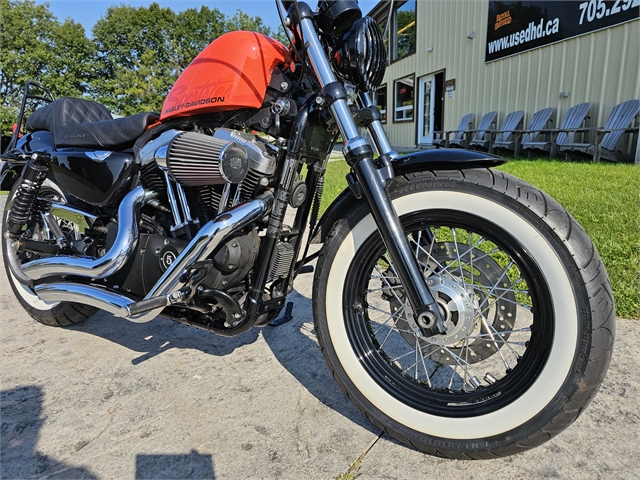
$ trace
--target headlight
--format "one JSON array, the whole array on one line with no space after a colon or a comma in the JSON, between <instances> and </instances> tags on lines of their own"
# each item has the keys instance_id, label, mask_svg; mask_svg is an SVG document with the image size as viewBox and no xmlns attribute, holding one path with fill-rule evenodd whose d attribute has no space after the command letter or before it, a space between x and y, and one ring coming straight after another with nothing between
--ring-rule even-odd
<instances>
[{"instance_id":1,"label":"headlight","mask_svg":"<svg viewBox=\"0 0 640 480\"><path fill-rule=\"evenodd\" d=\"M318 2L318 9L317 18L318 24L323 32L334 37L339 37L345 34L353 23L362 17L357 1L353 0L323 0Z\"/></svg>"},{"instance_id":2,"label":"headlight","mask_svg":"<svg viewBox=\"0 0 640 480\"><path fill-rule=\"evenodd\" d=\"M370 17L364 17L354 23L349 33L339 41L332 58L336 73L342 80L353 84L363 91L372 91L379 87L385 73L387 60L386 51L382 35L376 22Z\"/></svg>"}]
</instances>

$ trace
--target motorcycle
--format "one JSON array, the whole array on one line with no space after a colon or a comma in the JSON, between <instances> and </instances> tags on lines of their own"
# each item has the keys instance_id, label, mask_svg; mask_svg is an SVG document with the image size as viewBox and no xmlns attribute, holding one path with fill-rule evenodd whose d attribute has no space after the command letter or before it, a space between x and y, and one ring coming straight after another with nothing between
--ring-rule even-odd
<instances>
[{"instance_id":1,"label":"motorcycle","mask_svg":"<svg viewBox=\"0 0 640 480\"><path fill-rule=\"evenodd\" d=\"M511 175L492 169L506 161L496 156L468 150L427 150L400 156L389 144L371 94L381 83L387 63L385 46L379 27L353 0L320 1L315 12L304 2L284 1L278 6L291 47L256 32L229 32L210 43L185 69L169 93L160 114L146 113L114 119L106 107L86 99L54 98L44 86L28 83L15 132L2 156L2 188L12 184L3 218L2 253L9 281L19 303L36 320L52 327L79 324L99 309L136 323L159 316L229 337L269 324L280 315L297 275L314 268L313 311L316 332L324 358L341 388L369 420L397 439L425 453L452 458L491 458L517 453L543 443L570 425L590 402L602 381L612 354L615 314L612 292L604 266L590 239L572 216L546 193ZM340 136L349 170L347 187L320 218L319 212L328 158ZM49 102L29 115L21 134L26 101L35 98Z\"/></svg>"}]
</instances>

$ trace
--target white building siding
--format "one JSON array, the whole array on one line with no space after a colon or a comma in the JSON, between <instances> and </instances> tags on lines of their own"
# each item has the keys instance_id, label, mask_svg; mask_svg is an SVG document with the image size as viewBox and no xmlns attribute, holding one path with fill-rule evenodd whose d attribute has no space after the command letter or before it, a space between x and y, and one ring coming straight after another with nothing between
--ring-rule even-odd
<instances>
[{"instance_id":1,"label":"white building siding","mask_svg":"<svg viewBox=\"0 0 640 480\"><path fill-rule=\"evenodd\" d=\"M488 63L484 62L487 30L488 0L419 0L417 6L417 53L388 66L385 79L388 89L388 112L393 112L393 80L415 73L416 82L422 76L444 70L446 79L455 79L455 90L452 98L444 97L444 129L455 129L461 117L467 113L474 112L476 125L483 113L493 110L498 111L498 125L510 111L525 110L525 124L537 110L548 107L555 107L554 122L558 127L568 108L582 102L591 102L591 126L602 126L614 106L623 101L640 97L639 65L640 61L640 21L633 21ZM391 114L386 126L392 145L409 147L416 146L416 121L408 123L394 123ZM560 92L569 92L569 97L560 97ZM474 39L467 38L470 32L474 32Z\"/></svg>"}]
</instances>

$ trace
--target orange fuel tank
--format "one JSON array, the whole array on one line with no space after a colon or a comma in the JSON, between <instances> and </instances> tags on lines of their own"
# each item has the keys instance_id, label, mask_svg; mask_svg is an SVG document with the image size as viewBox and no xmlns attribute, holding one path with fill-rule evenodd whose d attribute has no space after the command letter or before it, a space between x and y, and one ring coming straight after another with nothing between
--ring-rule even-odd
<instances>
[{"instance_id":1,"label":"orange fuel tank","mask_svg":"<svg viewBox=\"0 0 640 480\"><path fill-rule=\"evenodd\" d=\"M292 62L289 53L284 45L277 41L260 33L244 31L234 31L223 35L207 46L190 64L182 73L170 91L163 105L160 120L161 122L167 119L244 108L261 108L274 68L278 65Z\"/></svg>"}]
</instances>

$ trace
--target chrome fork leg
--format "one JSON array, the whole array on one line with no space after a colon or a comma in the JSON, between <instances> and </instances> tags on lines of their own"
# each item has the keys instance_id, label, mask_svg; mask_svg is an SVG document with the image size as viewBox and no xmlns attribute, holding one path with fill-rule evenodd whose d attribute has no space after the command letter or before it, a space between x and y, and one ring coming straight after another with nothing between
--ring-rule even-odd
<instances>
[{"instance_id":1,"label":"chrome fork leg","mask_svg":"<svg viewBox=\"0 0 640 480\"><path fill-rule=\"evenodd\" d=\"M425 335L430 336L436 334L446 333L442 317L434 298L425 282L408 243L400 221L387 195L385 188L386 180L375 167L370 157L353 164L353 168L363 193L369 205L371 212L393 262L394 268L401 280L403 287L415 313L416 318L410 318L415 314L407 312L409 321L414 321Z\"/></svg>"},{"instance_id":2,"label":"chrome fork leg","mask_svg":"<svg viewBox=\"0 0 640 480\"><path fill-rule=\"evenodd\" d=\"M424 335L432 335L446 332L441 315L434 298L425 282L403 231L401 223L385 190L386 182L389 177L376 168L373 162L373 151L367 141L361 137L353 119L347 102L344 87L336 78L327 59L316 31L312 12L306 4L300 3L299 33L304 40L308 57L322 88L321 101L328 105L345 141L343 152L348 163L352 166L379 230L417 318L417 323ZM375 129L375 134L382 137L376 140L376 146L386 150L391 148L382 129ZM383 169L388 174L390 169Z\"/></svg>"}]
</instances>

